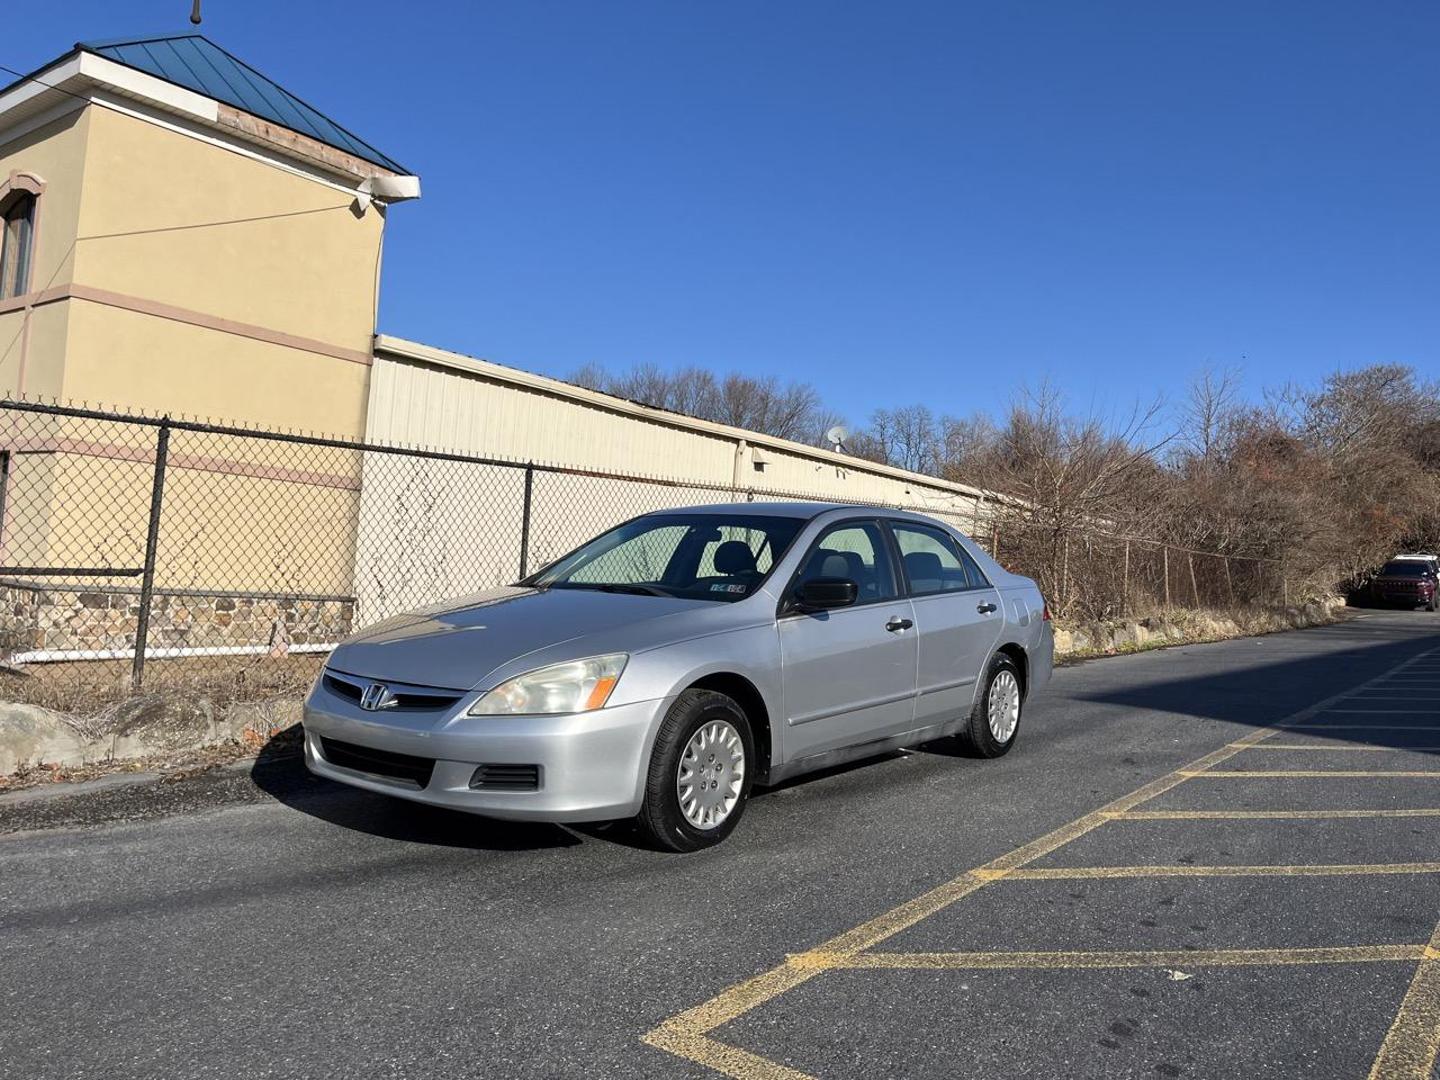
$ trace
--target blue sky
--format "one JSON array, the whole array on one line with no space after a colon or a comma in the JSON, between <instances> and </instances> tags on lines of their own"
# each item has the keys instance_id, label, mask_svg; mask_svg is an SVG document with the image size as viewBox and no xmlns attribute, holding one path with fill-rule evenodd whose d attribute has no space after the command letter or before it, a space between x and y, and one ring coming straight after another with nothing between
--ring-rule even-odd
<instances>
[{"instance_id":1,"label":"blue sky","mask_svg":"<svg viewBox=\"0 0 1440 1080\"><path fill-rule=\"evenodd\" d=\"M1248 390L1384 360L1440 375L1439 7L1433 3L1004 3L752 0L438 2L206 0L205 33L423 175L425 198L393 210L387 232L381 330L562 377L583 363L695 365L808 380L855 422L877 407L923 401L938 411L1000 410L1021 380L1052 379L1080 411L1117 409L1138 397L1177 396L1204 365L1240 368ZM70 0L33 6L6 30L0 63L28 71L82 39L188 26L189 0Z\"/></svg>"}]
</instances>

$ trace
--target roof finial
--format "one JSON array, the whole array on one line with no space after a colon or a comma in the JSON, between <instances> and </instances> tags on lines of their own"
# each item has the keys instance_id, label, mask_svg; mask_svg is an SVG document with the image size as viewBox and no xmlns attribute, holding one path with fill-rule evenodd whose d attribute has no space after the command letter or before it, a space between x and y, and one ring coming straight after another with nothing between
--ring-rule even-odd
<instances>
[{"instance_id":1,"label":"roof finial","mask_svg":"<svg viewBox=\"0 0 1440 1080\"><path fill-rule=\"evenodd\" d=\"M201 7L201 0L193 0L192 11L190 15L190 22L195 25L199 26L202 20Z\"/></svg>"}]
</instances>

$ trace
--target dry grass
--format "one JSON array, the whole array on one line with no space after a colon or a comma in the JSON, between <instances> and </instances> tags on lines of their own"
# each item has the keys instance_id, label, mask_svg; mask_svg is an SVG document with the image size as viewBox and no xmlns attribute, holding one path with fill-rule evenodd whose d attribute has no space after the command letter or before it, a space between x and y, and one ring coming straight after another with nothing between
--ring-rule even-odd
<instances>
[{"instance_id":1,"label":"dry grass","mask_svg":"<svg viewBox=\"0 0 1440 1080\"><path fill-rule=\"evenodd\" d=\"M192 657L146 661L143 693L190 694L207 698L218 711L235 702L252 702L302 694L309 688L325 658L322 654L295 654L283 656ZM0 700L37 705L72 715L78 719L99 715L137 693L131 683L128 661L68 661L0 670Z\"/></svg>"}]
</instances>

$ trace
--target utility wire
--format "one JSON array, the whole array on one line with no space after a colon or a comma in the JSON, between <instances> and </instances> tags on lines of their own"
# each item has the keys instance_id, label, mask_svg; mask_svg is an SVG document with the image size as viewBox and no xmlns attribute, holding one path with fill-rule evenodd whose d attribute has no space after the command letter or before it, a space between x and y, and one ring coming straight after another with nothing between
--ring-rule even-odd
<instances>
[{"instance_id":1,"label":"utility wire","mask_svg":"<svg viewBox=\"0 0 1440 1080\"><path fill-rule=\"evenodd\" d=\"M241 218L133 230L76 237L77 240L93 240L186 230L287 218L350 208L353 204L349 202L343 204ZM0 70L15 76L23 82L29 82L47 89L59 92L86 104L98 104L92 98L76 93L57 85L46 82L32 74L27 74L0 63Z\"/></svg>"},{"instance_id":2,"label":"utility wire","mask_svg":"<svg viewBox=\"0 0 1440 1080\"><path fill-rule=\"evenodd\" d=\"M80 236L76 239L83 241L134 236L188 230L289 218L350 209L354 206L353 200L346 203L295 211L281 212L247 217L169 226L163 226Z\"/></svg>"},{"instance_id":3,"label":"utility wire","mask_svg":"<svg viewBox=\"0 0 1440 1080\"><path fill-rule=\"evenodd\" d=\"M4 65L0 65L0 70L15 76L22 82L30 82L47 89L54 90L80 101L88 103L93 103L92 99L82 94L78 94L59 86L45 82L34 75L25 73Z\"/></svg>"}]
</instances>

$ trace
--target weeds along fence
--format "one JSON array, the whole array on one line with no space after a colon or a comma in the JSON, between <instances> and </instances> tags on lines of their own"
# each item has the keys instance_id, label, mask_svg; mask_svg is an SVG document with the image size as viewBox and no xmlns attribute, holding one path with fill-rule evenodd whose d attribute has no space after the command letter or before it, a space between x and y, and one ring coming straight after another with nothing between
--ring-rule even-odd
<instances>
[{"instance_id":1,"label":"weeds along fence","mask_svg":"<svg viewBox=\"0 0 1440 1080\"><path fill-rule=\"evenodd\" d=\"M247 701L304 689L332 645L353 631L408 610L516 580L588 538L636 514L693 504L819 497L813 492L756 489L499 460L460 454L9 400L0 412L0 697L86 710L142 690L176 688ZM1273 592L1262 563L1098 535L1054 536L1024 522L986 516L978 506L893 505L939 516L974 536L1011 568L1035 576L1063 609L1086 615L1269 598Z\"/></svg>"},{"instance_id":2,"label":"weeds along fence","mask_svg":"<svg viewBox=\"0 0 1440 1080\"><path fill-rule=\"evenodd\" d=\"M1267 559L1209 552L1146 538L1110 534L1097 530L1059 529L1012 514L992 522L986 546L1003 565L1035 577L1055 612L1064 618L1095 620L1147 614L1172 608L1229 609L1287 604L1289 591L1279 562Z\"/></svg>"}]
</instances>

